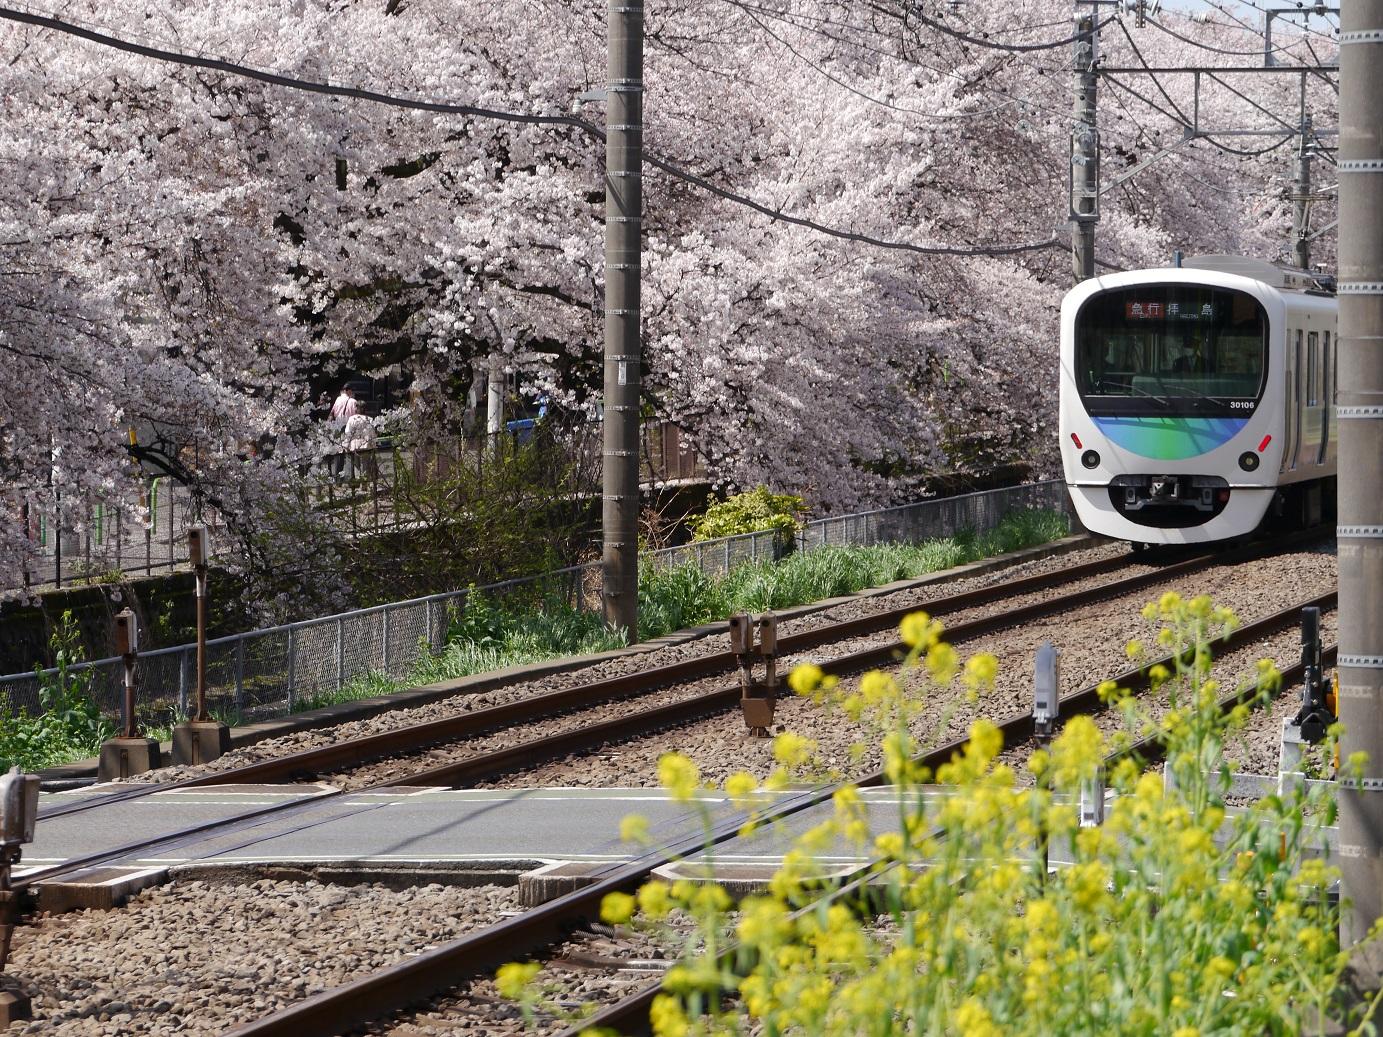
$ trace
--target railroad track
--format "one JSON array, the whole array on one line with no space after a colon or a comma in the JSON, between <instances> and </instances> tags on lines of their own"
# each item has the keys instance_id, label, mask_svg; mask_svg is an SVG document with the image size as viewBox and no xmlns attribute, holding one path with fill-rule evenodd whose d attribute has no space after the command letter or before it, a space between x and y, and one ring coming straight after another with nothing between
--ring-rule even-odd
<instances>
[{"instance_id":1,"label":"railroad track","mask_svg":"<svg viewBox=\"0 0 1383 1037\"><path fill-rule=\"evenodd\" d=\"M318 774L470 737L505 726L516 726L597 703L627 699L655 688L732 670L736 656L726 651L423 724L170 783L132 785L126 791L83 800L44 812L39 822L163 792L225 784L265 784L313 778ZM736 707L741 693L737 682L675 702L421 770L349 790L331 790L307 799L259 807L225 818L78 857L26 875L17 885L27 887L101 864L185 846L209 835L248 832L269 820L311 827L326 800L404 786L463 786L616 741L650 733ZM826 644L893 628L905 616L923 608L939 616L1102 575L1120 567L1120 559L1106 559L850 620L778 639L780 656L800 655ZM1240 562L1271 555L1285 544L1249 545L1233 551L1195 555L1155 570L1108 581L1080 591L956 624L947 630L947 640L957 644L1030 621L1137 591L1214 564ZM894 662L906 647L897 640L834 657L820 664L826 672L841 675ZM1320 535L1307 533L1287 541L1288 545ZM1237 635L1241 639L1261 624L1251 624ZM1132 671L1123 678L1134 683L1138 675Z\"/></svg>"},{"instance_id":2,"label":"railroad track","mask_svg":"<svg viewBox=\"0 0 1383 1037\"><path fill-rule=\"evenodd\" d=\"M740 812L712 826L708 833L698 834L596 875L592 884L490 928L420 954L406 962L317 995L229 1032L235 1037L310 1037L344 1032L481 975L506 962L520 959L562 942L581 925L598 916L601 900L610 892L632 892L660 866L700 854L736 838L751 815ZM1333 592L1311 598L1246 624L1211 645L1216 656L1297 625L1302 607L1335 608L1338 596ZM624 1033L647 1032L647 1011L660 986L654 983L591 1016L562 1037L570 1037L600 1025ZM890 784L882 770L848 780L803 791L753 813L758 825L772 824L827 802L844 783L864 788ZM1098 691L1101 681L1059 700L1058 721L1107 708ZM1007 746L1033 739L1033 718L1028 713L1012 715L997 723ZM1170 654L1108 678L1133 691L1148 687L1146 672L1154 665L1175 666ZM1164 746L1151 736L1107 756L1107 767L1131 753L1148 762L1158 759ZM933 771L963 749L965 739L957 739L923 753L916 760ZM872 866L867 864L842 879L841 895L869 879ZM1302 680L1301 663L1282 669L1284 689ZM1226 713L1252 693L1234 692L1221 699L1220 708ZM1326 661L1334 663L1335 647L1326 650Z\"/></svg>"}]
</instances>

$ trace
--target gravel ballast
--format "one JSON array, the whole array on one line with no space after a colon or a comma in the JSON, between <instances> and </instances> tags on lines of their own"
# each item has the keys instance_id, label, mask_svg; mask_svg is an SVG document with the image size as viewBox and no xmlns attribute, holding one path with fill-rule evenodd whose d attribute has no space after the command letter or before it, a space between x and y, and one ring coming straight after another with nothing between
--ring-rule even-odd
<instances>
[{"instance_id":1,"label":"gravel ballast","mask_svg":"<svg viewBox=\"0 0 1383 1037\"><path fill-rule=\"evenodd\" d=\"M182 880L142 892L119 911L85 911L39 918L35 925L18 929L3 985L20 987L33 999L33 1022L14 1024L4 1032L70 1036L216 1034L331 987L337 986L494 922L517 907L513 888L427 885L396 891L377 885L340 886L262 878L245 885Z\"/></svg>"}]
</instances>

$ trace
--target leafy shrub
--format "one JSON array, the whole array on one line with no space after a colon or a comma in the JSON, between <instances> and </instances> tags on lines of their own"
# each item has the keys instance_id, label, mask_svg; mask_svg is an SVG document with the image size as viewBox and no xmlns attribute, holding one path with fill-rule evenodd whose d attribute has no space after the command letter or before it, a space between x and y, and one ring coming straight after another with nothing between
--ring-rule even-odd
<instances>
[{"instance_id":1,"label":"leafy shrub","mask_svg":"<svg viewBox=\"0 0 1383 1037\"><path fill-rule=\"evenodd\" d=\"M1168 593L1143 613L1161 626L1156 642L1174 650L1175 667L1149 670L1169 709L1161 715L1111 684L1101 689L1127 723L1111 742L1088 716L1071 718L1049 750L1034 753L1023 774L1000 760L1001 732L986 720L973 723L968 744L933 776L914 762L919 747L907 724L928 709L921 678L965 681L973 698L991 684L997 662L989 655L962 662L925 615L910 616L901 628L915 682L876 670L847 692L812 666L800 666L789 678L794 690L880 723L886 771L901 804L897 820L880 831L855 788L836 792L833 817L798 840L765 894L748 897L731 917L729 896L712 881L649 882L634 896L610 894L601 911L608 922L659 921L675 910L693 918L700 930L682 961L667 973L650 1015L655 1034L1167 1034L1291 1034L1320 1030L1345 962L1335 937L1338 913L1328 893L1339 872L1315 855L1335 814L1329 791L1300 789L1230 815L1224 744L1281 680L1270 662L1261 662L1255 683L1241 689L1247 701L1226 714L1211 674L1209 643L1238 625L1230 611ZM792 779L788 767L811 758L809 740L781 734L773 747L781 766L760 790L750 774L733 775L724 786L730 799L751 813ZM817 856L844 841L872 860L870 885L839 890L822 881ZM1108 778L1119 795L1102 826L1078 826L1077 793L1105 765L1110 748L1124 751ZM699 775L690 759L669 753L659 763L659 779L679 801L698 807ZM1153 730L1167 747L1167 781L1126 752L1133 735ZM510 974L509 993L530 999L542 976ZM621 833L630 838L648 832L640 818L627 818ZM931 781L951 787L947 797L933 797L924 786ZM1048 871L1045 845L1069 863ZM1129 655L1149 662L1136 641Z\"/></svg>"},{"instance_id":2,"label":"leafy shrub","mask_svg":"<svg viewBox=\"0 0 1383 1037\"><path fill-rule=\"evenodd\" d=\"M732 496L723 501L711 505L693 524L694 540L700 541L775 529L788 538L800 528L800 519L805 513L803 498L785 494L773 494L763 485L751 491Z\"/></svg>"},{"instance_id":3,"label":"leafy shrub","mask_svg":"<svg viewBox=\"0 0 1383 1037\"><path fill-rule=\"evenodd\" d=\"M13 711L5 694L0 691L0 770L7 770L16 765L27 772L95 755L103 741L114 733L114 726L102 713L89 692L93 673L89 670L75 671L71 668L85 660L80 635L73 613L65 610L50 640L56 673L44 674L41 667L36 669L41 712L33 717L24 709Z\"/></svg>"}]
</instances>

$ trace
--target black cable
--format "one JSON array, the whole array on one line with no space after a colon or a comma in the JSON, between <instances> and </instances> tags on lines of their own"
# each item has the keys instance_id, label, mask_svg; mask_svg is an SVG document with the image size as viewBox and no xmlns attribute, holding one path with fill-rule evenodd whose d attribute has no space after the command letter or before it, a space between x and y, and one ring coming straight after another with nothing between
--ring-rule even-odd
<instances>
[{"instance_id":1,"label":"black cable","mask_svg":"<svg viewBox=\"0 0 1383 1037\"><path fill-rule=\"evenodd\" d=\"M1145 15L1146 22L1152 25L1166 34L1183 42L1205 50L1220 54L1235 56L1263 56L1265 52L1261 49L1245 51L1228 49L1214 46L1195 40L1176 31L1158 21L1150 15ZM1289 49L1284 46L1275 46L1269 53L1279 53Z\"/></svg>"},{"instance_id":2,"label":"black cable","mask_svg":"<svg viewBox=\"0 0 1383 1037\"><path fill-rule=\"evenodd\" d=\"M1072 44L1083 38L1085 33L1078 33L1063 39L1035 44L1005 44L982 38L973 37L950 28L942 23L928 18L918 10L912 10L911 15L918 21L966 43L984 48L1018 53L1048 50ZM1093 27L1096 32L1111 21L1115 20L1115 16L1111 15Z\"/></svg>"},{"instance_id":3,"label":"black cable","mask_svg":"<svg viewBox=\"0 0 1383 1037\"><path fill-rule=\"evenodd\" d=\"M571 127L603 142L605 133L596 125L575 116L529 114L497 110L471 105L408 99L360 88L329 85L268 72L218 59L180 53L135 43L46 16L0 7L0 18L46 28L139 56L182 65L204 68L291 89L365 101L395 107L533 125ZM718 186L670 162L645 152L643 158L648 164L723 199L752 209L777 221L796 225L842 240L925 255L984 256L1010 255L1049 248L1058 243L1056 236L1042 241L980 248L976 247L926 246L887 240L847 231L788 214Z\"/></svg>"}]
</instances>

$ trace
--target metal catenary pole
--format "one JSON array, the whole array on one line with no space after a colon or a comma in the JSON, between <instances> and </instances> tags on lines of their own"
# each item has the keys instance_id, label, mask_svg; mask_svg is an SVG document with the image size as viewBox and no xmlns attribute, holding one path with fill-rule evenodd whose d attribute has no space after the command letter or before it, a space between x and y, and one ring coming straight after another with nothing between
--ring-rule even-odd
<instances>
[{"instance_id":1,"label":"metal catenary pole","mask_svg":"<svg viewBox=\"0 0 1383 1037\"><path fill-rule=\"evenodd\" d=\"M1351 0L1342 4L1340 41L1339 244L1339 519L1338 539L1340 598L1339 657L1340 717L1345 727L1341 748L1343 761L1359 750L1368 754L1362 787L1341 781L1339 852L1343 894L1353 906L1342 918L1342 937L1350 943L1363 939L1373 921L1383 914L1383 507L1383 287L1383 0Z\"/></svg>"},{"instance_id":2,"label":"metal catenary pole","mask_svg":"<svg viewBox=\"0 0 1383 1037\"><path fill-rule=\"evenodd\" d=\"M1302 270L1310 270L1310 236L1311 164L1310 144L1311 136L1311 116L1302 116L1300 138L1297 156L1297 173L1293 198L1293 234L1294 262Z\"/></svg>"},{"instance_id":3,"label":"metal catenary pole","mask_svg":"<svg viewBox=\"0 0 1383 1037\"><path fill-rule=\"evenodd\" d=\"M608 78L606 144L606 184L605 319L602 493L603 565L603 613L607 624L623 628L631 641L637 637L637 522L639 510L639 466L638 451L641 353L640 315L643 17L643 0L610 0L608 10Z\"/></svg>"},{"instance_id":4,"label":"metal catenary pole","mask_svg":"<svg viewBox=\"0 0 1383 1037\"><path fill-rule=\"evenodd\" d=\"M1077 37L1073 44L1074 93L1074 123L1071 146L1071 168L1070 211L1074 278L1078 282L1095 277L1095 231L1098 220L1099 152L1096 115L1097 77L1095 69L1096 26L1094 14L1078 14L1075 20Z\"/></svg>"}]
</instances>

